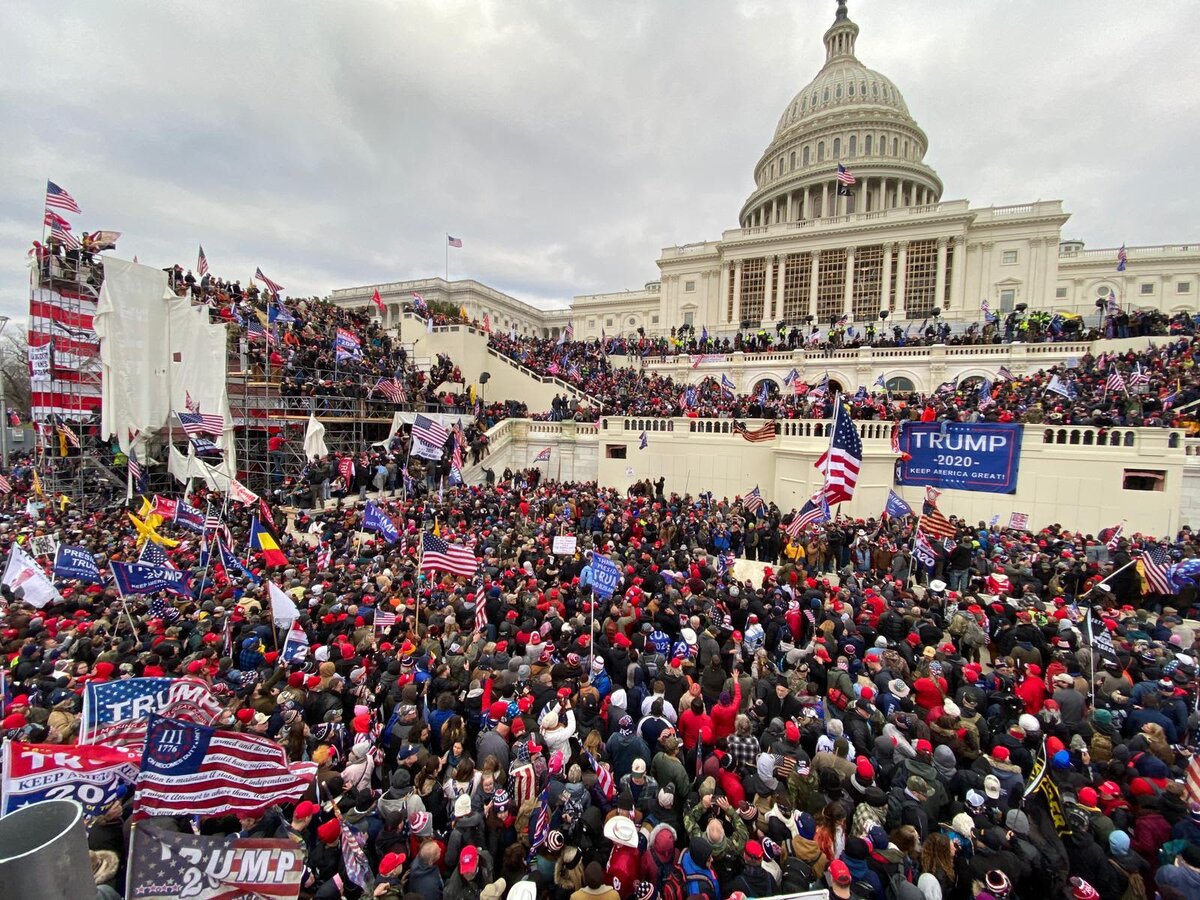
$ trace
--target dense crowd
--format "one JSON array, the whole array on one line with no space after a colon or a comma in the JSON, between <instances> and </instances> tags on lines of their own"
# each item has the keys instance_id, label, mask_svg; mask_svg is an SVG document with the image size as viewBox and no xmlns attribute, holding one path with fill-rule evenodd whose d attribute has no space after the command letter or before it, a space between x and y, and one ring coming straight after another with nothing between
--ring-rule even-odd
<instances>
[{"instance_id":1,"label":"dense crowd","mask_svg":"<svg viewBox=\"0 0 1200 900\"><path fill-rule=\"evenodd\" d=\"M1200 397L1200 376L1196 365L1200 346L1194 338L1182 338L1169 344L1120 354L1086 354L1073 362L1023 374L998 372L993 378L946 383L930 394L888 391L882 383L860 388L851 399L852 416L859 419L985 421L1095 425L1175 426L1181 424L1190 404ZM615 348L596 341L571 342L492 334L490 344L510 358L538 372L562 378L598 400L602 410L628 415L757 418L827 418L834 400L825 379L808 384L798 378L784 387L765 379L749 393L739 392L710 375L691 385L657 373L625 367L625 357L609 355ZM1120 388L1109 381L1114 372L1121 376ZM595 411L584 408L579 415L593 415Z\"/></svg>"},{"instance_id":2,"label":"dense crowd","mask_svg":"<svg viewBox=\"0 0 1200 900\"><path fill-rule=\"evenodd\" d=\"M115 589L65 582L62 601L34 610L6 587L0 646L7 664L2 737L62 744L76 741L83 685L151 674L201 678L222 701L221 727L278 740L291 759L316 762L320 793L262 814L201 819L200 833L286 838L305 859L304 897L650 899L754 898L821 887L837 898L906 900L1187 897L1200 893L1200 801L1182 781L1197 736L1194 586L1170 596L1150 595L1129 561L1154 541L1142 535L1112 543L1052 526L1030 534L961 522L933 571L913 579L910 520L830 521L792 542L781 528L791 517L769 504L756 519L737 498L679 497L647 482L624 495L593 485L544 482L533 472L506 473L495 485L438 490L419 483L405 500L380 500L402 535L393 544L366 533L357 505L319 504L284 526L284 509L274 509L285 566L247 553L250 574L202 566L197 536L159 526L182 544L166 550L170 563L196 573L194 598L118 596ZM136 557L138 533L122 509L85 513L48 504L26 516L30 473L17 469L6 502L3 548L46 535L87 549L101 566ZM124 891L134 796L130 794L88 821L89 840L102 897ZM251 576L269 578L295 600L311 652L288 664L277 650L287 635L272 627L269 594ZM473 579L420 570L421 534L432 530L472 548L479 570ZM250 516L262 511L201 493L188 498L196 508L224 508L231 547L245 548ZM339 820L363 836L372 881L366 892L355 883L343 854ZM621 578L611 598L598 595L598 552L620 565ZM1194 559L1200 545L1187 529L1160 542L1176 558ZM1115 648L1111 657L1093 647L1088 609ZM735 577L740 557L763 562L762 575ZM577 535L576 553L554 554L554 537ZM155 818L153 828L191 831L185 818ZM398 613L395 626L374 627L384 611Z\"/></svg>"}]
</instances>

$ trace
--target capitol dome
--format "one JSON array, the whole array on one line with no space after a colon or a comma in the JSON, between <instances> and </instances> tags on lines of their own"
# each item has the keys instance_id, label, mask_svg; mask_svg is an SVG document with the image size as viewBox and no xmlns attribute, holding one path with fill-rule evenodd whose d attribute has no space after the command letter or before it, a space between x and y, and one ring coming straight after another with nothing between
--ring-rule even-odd
<instances>
[{"instance_id":1,"label":"capitol dome","mask_svg":"<svg viewBox=\"0 0 1200 900\"><path fill-rule=\"evenodd\" d=\"M814 79L796 94L781 115L772 140L755 168L755 189L741 210L740 220L743 227L793 222L844 214L937 203L943 186L933 169L923 162L928 140L910 114L901 92L887 77L863 65L854 53L859 27L849 19L845 0L840 0L834 24L825 32L826 62ZM837 176L839 163L849 171L856 183L842 188L851 192L838 200Z\"/></svg>"}]
</instances>

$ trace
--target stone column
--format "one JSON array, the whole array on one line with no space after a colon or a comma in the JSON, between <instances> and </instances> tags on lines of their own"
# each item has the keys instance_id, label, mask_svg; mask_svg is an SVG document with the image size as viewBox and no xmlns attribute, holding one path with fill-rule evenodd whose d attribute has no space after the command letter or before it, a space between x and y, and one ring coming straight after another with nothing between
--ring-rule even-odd
<instances>
[{"instance_id":1,"label":"stone column","mask_svg":"<svg viewBox=\"0 0 1200 900\"><path fill-rule=\"evenodd\" d=\"M937 264L935 278L935 287L934 306L939 307L944 307L947 247L947 237L938 237L937 242Z\"/></svg>"},{"instance_id":2,"label":"stone column","mask_svg":"<svg viewBox=\"0 0 1200 900\"><path fill-rule=\"evenodd\" d=\"M884 253L879 308L881 310L889 310L889 297L891 282L891 271L894 248L894 245L890 242L886 242L883 246Z\"/></svg>"},{"instance_id":3,"label":"stone column","mask_svg":"<svg viewBox=\"0 0 1200 900\"><path fill-rule=\"evenodd\" d=\"M732 317L729 311L728 301L729 279L729 269L730 263L727 261L722 261L719 276L719 282L717 287L718 309L718 315L714 321L730 322Z\"/></svg>"},{"instance_id":4,"label":"stone column","mask_svg":"<svg viewBox=\"0 0 1200 900\"><path fill-rule=\"evenodd\" d=\"M950 274L950 304L956 309L965 309L965 280L967 245L963 236L959 235L954 238L953 248L954 248Z\"/></svg>"},{"instance_id":5,"label":"stone column","mask_svg":"<svg viewBox=\"0 0 1200 900\"><path fill-rule=\"evenodd\" d=\"M742 260L736 260L734 264L733 307L732 323L735 328L740 328L741 316L741 290Z\"/></svg>"},{"instance_id":6,"label":"stone column","mask_svg":"<svg viewBox=\"0 0 1200 900\"><path fill-rule=\"evenodd\" d=\"M810 280L808 310L807 314L813 316L815 321L818 291L819 258L820 254L820 250L812 250L811 255Z\"/></svg>"},{"instance_id":7,"label":"stone column","mask_svg":"<svg viewBox=\"0 0 1200 900\"><path fill-rule=\"evenodd\" d=\"M829 205L829 185L827 182L822 184L822 198L821 217L826 218L830 216Z\"/></svg>"},{"instance_id":8,"label":"stone column","mask_svg":"<svg viewBox=\"0 0 1200 900\"><path fill-rule=\"evenodd\" d=\"M784 317L784 291L787 259L787 255L778 255L775 276L776 287L774 313L773 320L776 321Z\"/></svg>"},{"instance_id":9,"label":"stone column","mask_svg":"<svg viewBox=\"0 0 1200 900\"><path fill-rule=\"evenodd\" d=\"M761 327L766 327L772 316L773 281L775 268L775 257L768 255L765 259L765 274L763 290L763 301Z\"/></svg>"},{"instance_id":10,"label":"stone column","mask_svg":"<svg viewBox=\"0 0 1200 900\"><path fill-rule=\"evenodd\" d=\"M905 294L907 241L900 241L898 245L897 268L896 279L895 302L892 309L906 309Z\"/></svg>"},{"instance_id":11,"label":"stone column","mask_svg":"<svg viewBox=\"0 0 1200 900\"><path fill-rule=\"evenodd\" d=\"M811 193L810 186L806 186L804 190L803 201L803 207L801 211L802 217L807 220L812 218L811 199Z\"/></svg>"},{"instance_id":12,"label":"stone column","mask_svg":"<svg viewBox=\"0 0 1200 900\"><path fill-rule=\"evenodd\" d=\"M852 305L854 274L855 246L850 246L846 248L846 266L844 282L843 307L843 314L848 315L852 315Z\"/></svg>"}]
</instances>

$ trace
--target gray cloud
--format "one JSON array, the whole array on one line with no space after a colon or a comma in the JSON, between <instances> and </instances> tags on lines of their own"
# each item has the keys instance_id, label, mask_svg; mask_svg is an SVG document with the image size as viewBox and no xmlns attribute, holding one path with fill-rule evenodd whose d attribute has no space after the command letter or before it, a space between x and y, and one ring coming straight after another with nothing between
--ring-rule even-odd
<instances>
[{"instance_id":1,"label":"gray cloud","mask_svg":"<svg viewBox=\"0 0 1200 900\"><path fill-rule=\"evenodd\" d=\"M636 287L656 276L654 261L663 245L715 238L732 225L752 185L751 172L788 100L818 71L835 4L808 0L658 2L425 2L292 5L128 2L104 5L10 0L0 46L0 172L0 310L23 315L26 292L25 250L39 228L41 183L47 175L72 191L85 210L76 227L121 229L121 253L152 264L194 263L196 243L204 244L215 273L246 279L257 265L297 295L377 280L441 274L446 231L464 238L464 250L451 252L451 277L471 276L534 302L565 302L574 294ZM1181 75L1200 27L1200 5L1181 2L1139 6L1095 0L891 3L851 0L850 15L860 24L859 57L895 81L930 140L929 160L946 182L946 196L984 204L1062 198L1073 217L1064 230L1094 246L1193 241L1200 101Z\"/></svg>"}]
</instances>

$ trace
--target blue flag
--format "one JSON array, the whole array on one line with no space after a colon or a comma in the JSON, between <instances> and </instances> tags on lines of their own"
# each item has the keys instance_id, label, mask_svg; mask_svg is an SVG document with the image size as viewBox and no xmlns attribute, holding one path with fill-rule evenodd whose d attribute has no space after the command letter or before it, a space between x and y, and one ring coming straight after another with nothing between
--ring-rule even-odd
<instances>
[{"instance_id":1,"label":"blue flag","mask_svg":"<svg viewBox=\"0 0 1200 900\"><path fill-rule=\"evenodd\" d=\"M369 501L364 508L363 521L363 529L378 534L389 544L395 543L400 537L398 529L392 519L381 510L374 501Z\"/></svg>"},{"instance_id":2,"label":"blue flag","mask_svg":"<svg viewBox=\"0 0 1200 900\"><path fill-rule=\"evenodd\" d=\"M141 563L127 564L113 561L109 564L121 594L148 594L163 590L185 597L191 598L191 576L188 572L172 568Z\"/></svg>"},{"instance_id":3,"label":"blue flag","mask_svg":"<svg viewBox=\"0 0 1200 900\"><path fill-rule=\"evenodd\" d=\"M237 575L245 576L255 584L261 584L262 579L244 566L238 558L226 547L219 538L213 541L217 549L218 558L228 577L232 579Z\"/></svg>"},{"instance_id":4,"label":"blue flag","mask_svg":"<svg viewBox=\"0 0 1200 900\"><path fill-rule=\"evenodd\" d=\"M620 567L610 559L599 554L594 554L592 561L593 581L592 586L593 592L602 597L607 598L611 597L615 591L623 572Z\"/></svg>"},{"instance_id":5,"label":"blue flag","mask_svg":"<svg viewBox=\"0 0 1200 900\"><path fill-rule=\"evenodd\" d=\"M101 576L92 554L86 548L63 544L59 544L54 563L53 573L55 577L66 580L78 580L100 585L104 584L104 580Z\"/></svg>"},{"instance_id":6,"label":"blue flag","mask_svg":"<svg viewBox=\"0 0 1200 900\"><path fill-rule=\"evenodd\" d=\"M174 523L200 534L204 534L204 514L199 510L189 505L181 499L177 502Z\"/></svg>"},{"instance_id":7,"label":"blue flag","mask_svg":"<svg viewBox=\"0 0 1200 900\"><path fill-rule=\"evenodd\" d=\"M639 442L639 449L645 450L648 446L648 438L647 434L644 430L640 435Z\"/></svg>"},{"instance_id":8,"label":"blue flag","mask_svg":"<svg viewBox=\"0 0 1200 900\"><path fill-rule=\"evenodd\" d=\"M912 515L913 511L909 504L893 490L890 490L885 508L885 514L894 518L898 518Z\"/></svg>"}]
</instances>

